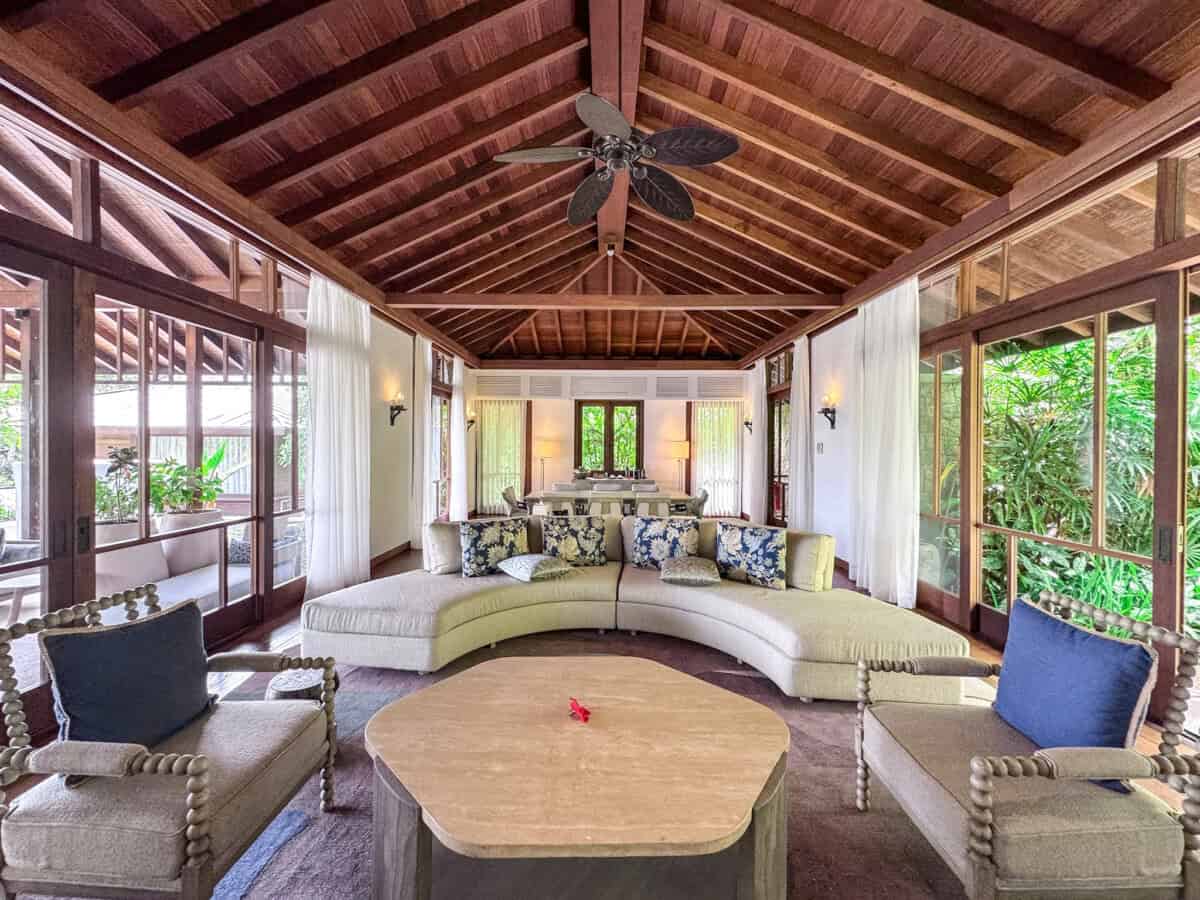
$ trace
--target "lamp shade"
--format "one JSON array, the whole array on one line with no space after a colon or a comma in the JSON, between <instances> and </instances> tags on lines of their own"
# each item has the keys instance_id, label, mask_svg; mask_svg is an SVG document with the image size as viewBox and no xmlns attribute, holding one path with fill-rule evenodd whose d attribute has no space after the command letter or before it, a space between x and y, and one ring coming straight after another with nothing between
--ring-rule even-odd
<instances>
[{"instance_id":1,"label":"lamp shade","mask_svg":"<svg viewBox=\"0 0 1200 900\"><path fill-rule=\"evenodd\" d=\"M533 454L535 458L544 459L557 457L560 452L561 442L556 440L548 439L536 439L533 444Z\"/></svg>"},{"instance_id":2,"label":"lamp shade","mask_svg":"<svg viewBox=\"0 0 1200 900\"><path fill-rule=\"evenodd\" d=\"M673 441L669 443L670 458L678 460L685 460L690 458L690 441Z\"/></svg>"}]
</instances>

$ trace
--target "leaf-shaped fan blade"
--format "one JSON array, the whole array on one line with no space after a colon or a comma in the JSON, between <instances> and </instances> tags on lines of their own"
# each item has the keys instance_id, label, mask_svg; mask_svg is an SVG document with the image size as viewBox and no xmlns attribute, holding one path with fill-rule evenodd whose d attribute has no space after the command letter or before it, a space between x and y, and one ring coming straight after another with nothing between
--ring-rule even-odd
<instances>
[{"instance_id":1,"label":"leaf-shaped fan blade","mask_svg":"<svg viewBox=\"0 0 1200 900\"><path fill-rule=\"evenodd\" d=\"M568 208L567 220L570 225L582 225L594 218L612 191L614 179L611 174L602 169L588 176L575 191Z\"/></svg>"},{"instance_id":2,"label":"leaf-shaped fan blade","mask_svg":"<svg viewBox=\"0 0 1200 900\"><path fill-rule=\"evenodd\" d=\"M682 221L690 220L696 215L691 197L682 183L672 175L664 170L653 166L644 166L645 172L644 177L631 179L633 186L641 200L653 209L670 218Z\"/></svg>"},{"instance_id":3,"label":"leaf-shaped fan blade","mask_svg":"<svg viewBox=\"0 0 1200 900\"><path fill-rule=\"evenodd\" d=\"M552 163L573 161L591 156L590 151L584 148L564 146L552 146L541 148L531 148L511 151L499 154L494 157L495 161L503 163Z\"/></svg>"},{"instance_id":4,"label":"leaf-shaped fan blade","mask_svg":"<svg viewBox=\"0 0 1200 900\"><path fill-rule=\"evenodd\" d=\"M576 100L576 111L579 118L599 137L613 135L623 140L628 139L632 132L632 128L620 110L602 98L592 93L581 93Z\"/></svg>"},{"instance_id":5,"label":"leaf-shaped fan blade","mask_svg":"<svg viewBox=\"0 0 1200 900\"><path fill-rule=\"evenodd\" d=\"M739 151L739 142L735 136L715 129L695 126L686 126L666 130L649 136L643 143L654 149L654 161L661 164L699 166L715 163Z\"/></svg>"}]
</instances>

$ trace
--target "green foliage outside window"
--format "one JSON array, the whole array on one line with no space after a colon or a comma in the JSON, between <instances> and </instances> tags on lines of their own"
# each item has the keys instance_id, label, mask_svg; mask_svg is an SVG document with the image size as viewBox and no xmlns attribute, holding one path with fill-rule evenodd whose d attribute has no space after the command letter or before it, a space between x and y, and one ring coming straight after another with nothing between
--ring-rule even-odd
<instances>
[{"instance_id":1,"label":"green foliage outside window","mask_svg":"<svg viewBox=\"0 0 1200 900\"><path fill-rule=\"evenodd\" d=\"M617 471L631 470L637 467L637 408L632 406L613 406L613 468Z\"/></svg>"},{"instance_id":2,"label":"green foliage outside window","mask_svg":"<svg viewBox=\"0 0 1200 900\"><path fill-rule=\"evenodd\" d=\"M606 407L599 405L584 405L581 410L581 468L591 471L602 471L605 466L605 421Z\"/></svg>"}]
</instances>

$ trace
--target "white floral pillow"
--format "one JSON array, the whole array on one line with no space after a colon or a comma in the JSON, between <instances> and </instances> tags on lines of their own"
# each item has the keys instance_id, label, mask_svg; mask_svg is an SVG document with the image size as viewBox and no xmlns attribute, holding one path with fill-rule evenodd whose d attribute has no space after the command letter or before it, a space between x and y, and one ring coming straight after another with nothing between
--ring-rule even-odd
<instances>
[{"instance_id":1,"label":"white floral pillow","mask_svg":"<svg viewBox=\"0 0 1200 900\"><path fill-rule=\"evenodd\" d=\"M543 520L543 544L545 553L559 558L573 566L604 566L607 562L605 539L605 524L602 516L587 517L548 517Z\"/></svg>"},{"instance_id":2,"label":"white floral pillow","mask_svg":"<svg viewBox=\"0 0 1200 900\"><path fill-rule=\"evenodd\" d=\"M675 557L697 555L699 540L698 518L673 518L637 517L634 530L634 566L659 569L663 560Z\"/></svg>"},{"instance_id":3,"label":"white floral pillow","mask_svg":"<svg viewBox=\"0 0 1200 900\"><path fill-rule=\"evenodd\" d=\"M506 574L522 582L533 582L563 577L571 572L571 566L563 560L552 556L530 553L507 558L499 562L499 569Z\"/></svg>"},{"instance_id":4,"label":"white floral pillow","mask_svg":"<svg viewBox=\"0 0 1200 900\"><path fill-rule=\"evenodd\" d=\"M462 572L465 578L494 574L500 571L499 564L503 559L529 553L526 517L513 519L464 522L460 524L460 537L462 549Z\"/></svg>"}]
</instances>

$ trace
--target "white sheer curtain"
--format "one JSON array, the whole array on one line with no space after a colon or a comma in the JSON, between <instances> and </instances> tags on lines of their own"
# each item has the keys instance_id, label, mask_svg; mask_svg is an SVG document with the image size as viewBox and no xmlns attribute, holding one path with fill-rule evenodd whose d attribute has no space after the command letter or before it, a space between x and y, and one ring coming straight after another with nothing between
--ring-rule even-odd
<instances>
[{"instance_id":1,"label":"white sheer curtain","mask_svg":"<svg viewBox=\"0 0 1200 900\"><path fill-rule=\"evenodd\" d=\"M479 444L479 494L476 507L481 514L507 514L508 508L501 496L505 488L512 487L519 497L523 492L526 400L480 400L477 404L477 440Z\"/></svg>"},{"instance_id":2,"label":"white sheer curtain","mask_svg":"<svg viewBox=\"0 0 1200 900\"><path fill-rule=\"evenodd\" d=\"M709 499L705 509L706 514L724 516L740 516L742 489L742 405L740 401L695 401L692 406L692 492L696 493L702 488L708 491Z\"/></svg>"},{"instance_id":3,"label":"white sheer curtain","mask_svg":"<svg viewBox=\"0 0 1200 900\"><path fill-rule=\"evenodd\" d=\"M463 361L455 356L453 360L452 389L450 412L450 490L448 515L451 521L464 521L469 518L468 481L468 468L466 426L465 366Z\"/></svg>"},{"instance_id":4,"label":"white sheer curtain","mask_svg":"<svg viewBox=\"0 0 1200 900\"><path fill-rule=\"evenodd\" d=\"M765 360L758 360L749 377L747 417L751 419L753 431L746 440L744 450L745 458L743 470L743 510L755 524L766 522L768 493L767 478L767 436L769 424L767 410Z\"/></svg>"},{"instance_id":5,"label":"white sheer curtain","mask_svg":"<svg viewBox=\"0 0 1200 900\"><path fill-rule=\"evenodd\" d=\"M413 394L409 403L411 416L413 473L411 481L411 505L410 509L411 545L415 550L423 548L424 526L435 518L436 498L432 484L437 477L430 449L432 390L432 345L428 339L417 335L414 345Z\"/></svg>"},{"instance_id":6,"label":"white sheer curtain","mask_svg":"<svg viewBox=\"0 0 1200 900\"><path fill-rule=\"evenodd\" d=\"M858 502L855 517L855 549L850 576L873 596L906 608L915 607L919 544L918 530L919 474L917 430L919 338L918 284L914 276L862 306L857 352L861 365L858 392Z\"/></svg>"},{"instance_id":7,"label":"white sheer curtain","mask_svg":"<svg viewBox=\"0 0 1200 900\"><path fill-rule=\"evenodd\" d=\"M370 578L370 363L369 358L370 314L367 302L316 273L311 276L308 295L307 356L309 391L309 457L306 487L306 531L310 564L305 597L316 597Z\"/></svg>"},{"instance_id":8,"label":"white sheer curtain","mask_svg":"<svg viewBox=\"0 0 1200 900\"><path fill-rule=\"evenodd\" d=\"M810 377L809 339L804 335L794 342L793 363L789 401L789 453L788 457L789 493L787 519L790 529L813 530L813 416Z\"/></svg>"}]
</instances>

